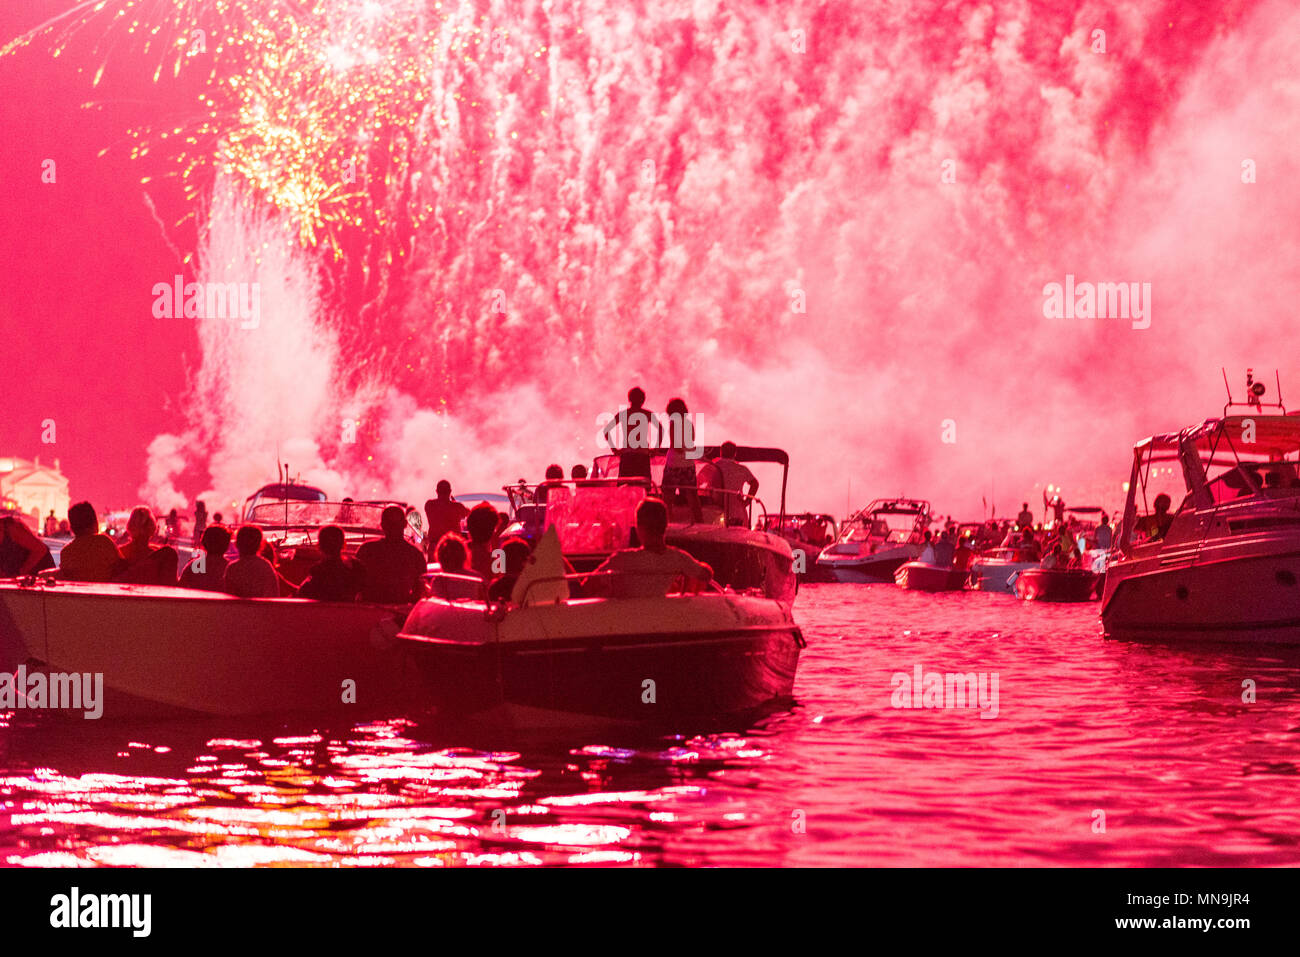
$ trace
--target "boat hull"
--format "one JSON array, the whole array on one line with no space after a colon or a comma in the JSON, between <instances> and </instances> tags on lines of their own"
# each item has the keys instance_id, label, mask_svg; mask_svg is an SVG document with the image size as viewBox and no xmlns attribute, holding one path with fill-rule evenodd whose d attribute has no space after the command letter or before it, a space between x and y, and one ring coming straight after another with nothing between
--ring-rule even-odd
<instances>
[{"instance_id":1,"label":"boat hull","mask_svg":"<svg viewBox=\"0 0 1300 957\"><path fill-rule=\"evenodd\" d=\"M1116 563L1109 568L1102 610L1103 629L1108 637L1124 640L1228 642L1232 643L1300 645L1300 551L1161 567L1160 562Z\"/></svg>"},{"instance_id":2,"label":"boat hull","mask_svg":"<svg viewBox=\"0 0 1300 957\"><path fill-rule=\"evenodd\" d=\"M769 599L732 595L707 595L652 599L589 599L512 609L493 622L482 604L427 600L416 607L399 637L423 672L431 704L445 717L506 716L532 724L549 719L646 724L659 724L691 717L734 715L762 710L791 698L802 638L786 607Z\"/></svg>"},{"instance_id":3,"label":"boat hull","mask_svg":"<svg viewBox=\"0 0 1300 957\"><path fill-rule=\"evenodd\" d=\"M1021 562L981 561L977 560L972 566L970 574L971 587L976 590L1015 594L1014 580L1018 575L1028 570L1040 567L1038 562Z\"/></svg>"},{"instance_id":4,"label":"boat hull","mask_svg":"<svg viewBox=\"0 0 1300 957\"><path fill-rule=\"evenodd\" d=\"M1083 602L1096 600L1103 577L1087 569L1046 569L1039 567L1025 570L1016 576L1014 587L1016 597L1026 600L1061 602Z\"/></svg>"},{"instance_id":5,"label":"boat hull","mask_svg":"<svg viewBox=\"0 0 1300 957\"><path fill-rule=\"evenodd\" d=\"M894 583L897 571L905 564L914 560L921 552L920 546L907 547L865 555L828 555L824 552L817 560L817 565L829 571L836 581L846 583Z\"/></svg>"},{"instance_id":6,"label":"boat hull","mask_svg":"<svg viewBox=\"0 0 1300 957\"><path fill-rule=\"evenodd\" d=\"M368 710L414 702L419 678L392 638L401 623L397 610L385 606L286 599L247 599L190 589L114 584L62 583L56 586L29 586L0 582L0 668L11 673L21 664L33 671L103 675L105 718L176 714L235 716L299 711Z\"/></svg>"},{"instance_id":7,"label":"boat hull","mask_svg":"<svg viewBox=\"0 0 1300 957\"><path fill-rule=\"evenodd\" d=\"M895 581L900 587L909 590L933 592L964 590L970 571L948 567L942 567L916 562L910 562L901 566L895 574Z\"/></svg>"}]
</instances>

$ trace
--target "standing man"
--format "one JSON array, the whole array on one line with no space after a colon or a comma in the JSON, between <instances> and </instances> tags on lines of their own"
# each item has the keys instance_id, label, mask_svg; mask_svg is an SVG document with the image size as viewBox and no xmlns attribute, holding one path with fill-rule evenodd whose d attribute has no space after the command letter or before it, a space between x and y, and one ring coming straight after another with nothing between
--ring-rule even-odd
<instances>
[{"instance_id":1,"label":"standing man","mask_svg":"<svg viewBox=\"0 0 1300 957\"><path fill-rule=\"evenodd\" d=\"M444 535L451 532L459 533L462 521L468 517L469 509L452 498L450 482L444 479L438 482L436 488L436 498L426 501L424 508L427 521L425 532L426 553L429 561L434 561L436 547Z\"/></svg>"},{"instance_id":2,"label":"standing man","mask_svg":"<svg viewBox=\"0 0 1300 957\"><path fill-rule=\"evenodd\" d=\"M640 387L633 387L628 393L628 408L619 411L603 430L603 434L609 445L619 456L619 475L624 478L628 477L651 478L651 450L660 448L662 443L662 430L660 424L652 412L644 407L645 393ZM610 435L617 432L616 437Z\"/></svg>"},{"instance_id":3,"label":"standing man","mask_svg":"<svg viewBox=\"0 0 1300 957\"><path fill-rule=\"evenodd\" d=\"M747 501L757 494L759 485L758 481L749 468L736 460L737 448L734 442L727 441L722 444L719 457L712 462L721 477L721 489L725 492L723 506L727 526L748 526L749 512ZM824 524L821 529L824 535Z\"/></svg>"}]
</instances>

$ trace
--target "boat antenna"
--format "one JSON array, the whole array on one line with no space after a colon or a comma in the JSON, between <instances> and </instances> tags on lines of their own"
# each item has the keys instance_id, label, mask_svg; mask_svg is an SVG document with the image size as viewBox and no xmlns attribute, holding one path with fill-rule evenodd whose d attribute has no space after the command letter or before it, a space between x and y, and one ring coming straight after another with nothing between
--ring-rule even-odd
<instances>
[{"instance_id":1,"label":"boat antenna","mask_svg":"<svg viewBox=\"0 0 1300 957\"><path fill-rule=\"evenodd\" d=\"M1285 415L1285 407L1283 403L1282 395L1280 387L1280 372L1275 367L1275 379L1277 390L1277 402Z\"/></svg>"}]
</instances>

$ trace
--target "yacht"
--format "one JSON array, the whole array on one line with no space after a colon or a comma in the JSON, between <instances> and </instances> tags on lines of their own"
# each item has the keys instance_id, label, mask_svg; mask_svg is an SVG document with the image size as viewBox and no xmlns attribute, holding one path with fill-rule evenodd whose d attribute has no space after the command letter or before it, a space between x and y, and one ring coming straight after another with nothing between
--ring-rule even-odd
<instances>
[{"instance_id":1,"label":"yacht","mask_svg":"<svg viewBox=\"0 0 1300 957\"><path fill-rule=\"evenodd\" d=\"M1125 510L1109 557L1101 613L1105 634L1119 639L1300 644L1300 441L1300 416L1286 411L1279 394L1277 403L1264 404L1265 385L1247 372L1247 402L1237 404L1230 393L1222 415L1176 432L1150 436L1136 444Z\"/></svg>"}]
</instances>

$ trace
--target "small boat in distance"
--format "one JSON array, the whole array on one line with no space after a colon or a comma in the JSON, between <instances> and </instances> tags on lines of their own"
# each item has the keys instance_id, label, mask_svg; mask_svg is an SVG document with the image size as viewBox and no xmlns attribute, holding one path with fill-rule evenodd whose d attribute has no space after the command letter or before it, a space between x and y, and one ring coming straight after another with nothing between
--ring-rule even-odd
<instances>
[{"instance_id":1,"label":"small boat in distance","mask_svg":"<svg viewBox=\"0 0 1300 957\"><path fill-rule=\"evenodd\" d=\"M1264 386L1247 370L1247 402L1234 402L1230 392L1222 416L1176 432L1151 436L1136 444L1125 510L1110 554L1101 614L1107 637L1140 640L1300 644L1300 416L1286 411L1279 394L1277 403L1263 404Z\"/></svg>"},{"instance_id":2,"label":"small boat in distance","mask_svg":"<svg viewBox=\"0 0 1300 957\"><path fill-rule=\"evenodd\" d=\"M900 498L875 500L846 520L835 543L826 547L817 558L817 565L830 571L836 581L862 583L893 583L895 573L905 563L916 559L921 553L924 533L931 524L930 505L927 501Z\"/></svg>"},{"instance_id":3,"label":"small boat in distance","mask_svg":"<svg viewBox=\"0 0 1300 957\"><path fill-rule=\"evenodd\" d=\"M1038 566L1019 572L1013 579L1014 592L1019 599L1060 602L1081 602L1097 600L1104 577L1088 568L1045 568Z\"/></svg>"}]
</instances>

